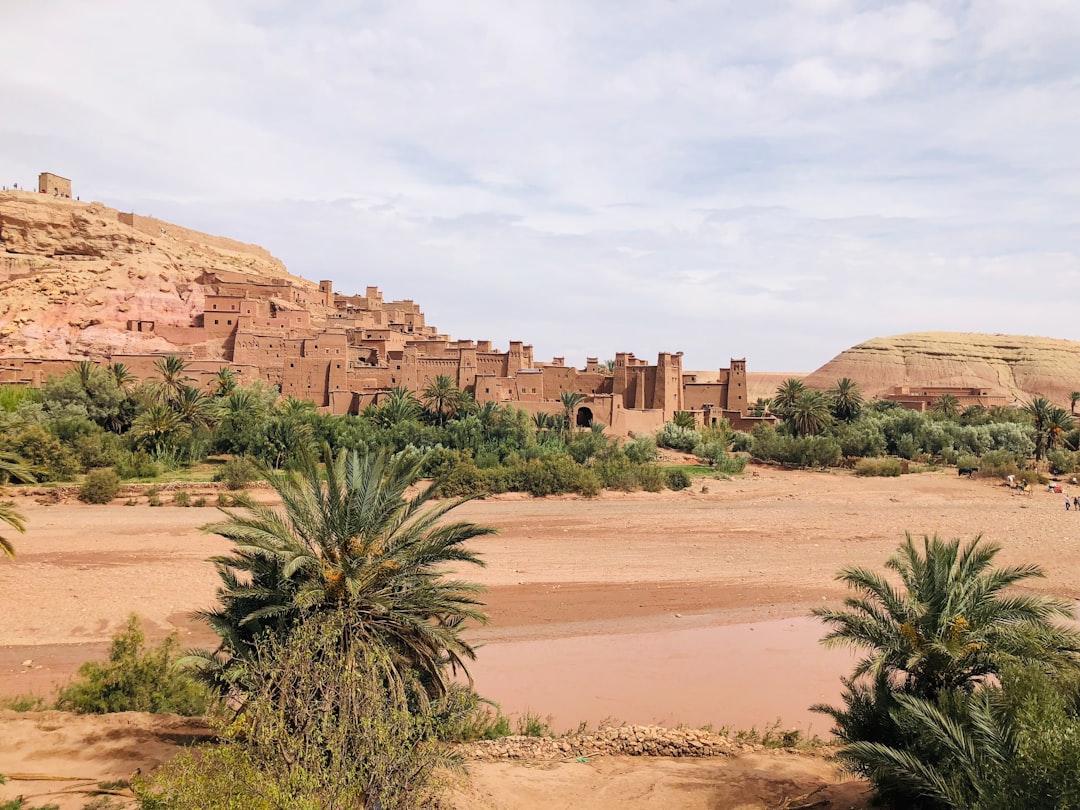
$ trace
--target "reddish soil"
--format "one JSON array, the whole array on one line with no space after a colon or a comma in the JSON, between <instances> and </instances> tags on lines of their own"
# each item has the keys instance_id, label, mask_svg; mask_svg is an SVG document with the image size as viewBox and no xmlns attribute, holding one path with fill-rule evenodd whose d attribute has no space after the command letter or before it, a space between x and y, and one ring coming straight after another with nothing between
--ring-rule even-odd
<instances>
[{"instance_id":1,"label":"reddish soil","mask_svg":"<svg viewBox=\"0 0 1080 810\"><path fill-rule=\"evenodd\" d=\"M822 651L816 643L821 628L804 618L813 606L838 604L845 592L834 576L843 565L881 566L907 532L968 538L980 533L1002 546L999 563L1037 562L1048 574L1031 588L1076 600L1080 594L1080 514L1063 510L1063 495L1014 493L993 483L942 472L883 479L858 479L846 473L789 472L757 467L738 479L700 482L682 493L607 494L597 499L503 496L466 504L457 515L498 527L500 535L475 541L488 567L463 573L486 584L490 624L471 635L484 645L473 669L479 691L500 701L506 711L551 714L558 729L600 719L761 727L774 721L824 734L828 725L805 709L814 701L836 699L839 675L851 665L847 653ZM184 646L213 643L212 635L186 618L190 611L213 603L217 579L206 557L227 550L226 541L198 530L220 514L211 509L38 504L29 498L15 498L28 523L27 534L14 537L19 557L0 566L0 587L5 615L0 632L0 697L32 692L46 695L84 660L104 654L108 639L132 610L144 618L153 637L178 629ZM659 806L635 801L639 777L659 789L666 779L678 784L683 799L664 798L668 807L770 807L783 800L776 791L740 805L698 790L687 768L719 769L724 763L674 763L654 768L641 761L598 760L586 767L525 769L512 765L476 765L473 797L481 807L540 806L509 799L532 790L570 790L560 807ZM830 765L813 759L816 778L830 780ZM487 782L518 785L500 799ZM602 785L627 785L623 792L607 795ZM12 770L6 754L0 752L0 771ZM766 776L780 767L769 762Z\"/></svg>"}]
</instances>

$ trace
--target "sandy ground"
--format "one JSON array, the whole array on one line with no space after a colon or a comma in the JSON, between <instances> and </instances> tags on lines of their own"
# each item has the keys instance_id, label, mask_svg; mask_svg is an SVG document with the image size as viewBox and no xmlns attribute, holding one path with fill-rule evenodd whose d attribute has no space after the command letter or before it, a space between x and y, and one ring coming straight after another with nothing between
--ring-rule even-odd
<instances>
[{"instance_id":1,"label":"sandy ground","mask_svg":"<svg viewBox=\"0 0 1080 810\"><path fill-rule=\"evenodd\" d=\"M834 700L852 658L845 652L823 651L816 642L822 628L805 617L813 606L839 603L845 591L833 578L842 565L881 566L907 531L968 538L980 533L1003 546L999 563L1038 562L1048 574L1031 587L1075 600L1080 596L1080 514L1063 510L1064 496L1038 492L1022 496L990 483L943 472L890 479L857 479L843 472L815 473L758 468L730 481L699 482L685 492L609 494L594 500L506 496L468 503L458 514L500 528L500 535L475 541L488 567L467 574L485 583L491 623L471 636L483 645L473 671L478 689L514 713L529 709L551 717L556 729L605 720L762 728L776 721L824 735L828 724L806 709L813 702ZM143 617L154 636L178 629L185 645L211 644L212 636L187 618L189 611L213 603L216 581L206 557L227 550L225 541L198 530L219 515L214 509L43 504L17 497L29 530L15 539L19 557L0 566L0 697L30 692L47 694L85 659L103 655L109 637L132 611ZM772 807L798 790L836 781L827 762L765 754L742 757L727 781L749 804L716 793L715 775L732 763L609 759L553 767L478 764L463 806L544 807ZM0 746L0 772L14 772L10 746ZM548 803L526 803L530 790L550 796ZM803 776L782 787L784 767ZM13 740L10 717L5 716L2 737ZM755 778L776 784L754 794ZM100 773L111 766L103 753Z\"/></svg>"}]
</instances>

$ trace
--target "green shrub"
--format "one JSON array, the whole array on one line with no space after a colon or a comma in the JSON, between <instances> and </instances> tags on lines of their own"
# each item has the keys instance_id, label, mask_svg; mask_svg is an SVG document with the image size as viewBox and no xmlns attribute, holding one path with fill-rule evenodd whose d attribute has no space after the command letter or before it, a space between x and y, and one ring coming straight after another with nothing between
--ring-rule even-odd
<instances>
[{"instance_id":1,"label":"green shrub","mask_svg":"<svg viewBox=\"0 0 1080 810\"><path fill-rule=\"evenodd\" d=\"M623 444L622 449L628 459L635 463L648 463L656 460L657 456L657 442L652 436L644 435L635 438Z\"/></svg>"},{"instance_id":2,"label":"green shrub","mask_svg":"<svg viewBox=\"0 0 1080 810\"><path fill-rule=\"evenodd\" d=\"M741 474L744 470L748 460L746 456L742 455L729 455L716 461L714 465L714 470L721 475L736 475Z\"/></svg>"},{"instance_id":3,"label":"green shrub","mask_svg":"<svg viewBox=\"0 0 1080 810\"><path fill-rule=\"evenodd\" d=\"M229 490L235 491L243 489L260 476L258 468L252 460L245 456L234 456L228 460L214 476L214 481L224 482Z\"/></svg>"},{"instance_id":4,"label":"green shrub","mask_svg":"<svg viewBox=\"0 0 1080 810\"><path fill-rule=\"evenodd\" d=\"M143 449L136 452L126 451L119 454L115 466L118 473L124 480L154 478L162 474L162 466Z\"/></svg>"},{"instance_id":5,"label":"green shrub","mask_svg":"<svg viewBox=\"0 0 1080 810\"><path fill-rule=\"evenodd\" d=\"M902 467L900 460L895 458L863 458L858 461L855 468L856 476L873 477L895 477L900 476Z\"/></svg>"},{"instance_id":6,"label":"green shrub","mask_svg":"<svg viewBox=\"0 0 1080 810\"><path fill-rule=\"evenodd\" d=\"M1064 450L1055 450L1047 453L1047 460L1049 464L1051 472L1055 474L1070 474L1076 471L1077 467L1077 454Z\"/></svg>"},{"instance_id":7,"label":"green shrub","mask_svg":"<svg viewBox=\"0 0 1080 810\"><path fill-rule=\"evenodd\" d=\"M108 504L118 495L121 484L120 476L111 468L91 470L87 475L79 493L79 499L87 503L98 504Z\"/></svg>"},{"instance_id":8,"label":"green shrub","mask_svg":"<svg viewBox=\"0 0 1080 810\"><path fill-rule=\"evenodd\" d=\"M172 501L175 506L182 507L189 507L191 504L191 498L189 493L185 491L179 491L174 494Z\"/></svg>"},{"instance_id":9,"label":"green shrub","mask_svg":"<svg viewBox=\"0 0 1080 810\"><path fill-rule=\"evenodd\" d=\"M192 505L197 508L204 508L207 504L207 498L203 496L198 496L200 497L195 498Z\"/></svg>"},{"instance_id":10,"label":"green shrub","mask_svg":"<svg viewBox=\"0 0 1080 810\"><path fill-rule=\"evenodd\" d=\"M690 453L700 443L701 437L696 429L688 427L681 427L673 422L667 422L655 437L657 445Z\"/></svg>"},{"instance_id":11,"label":"green shrub","mask_svg":"<svg viewBox=\"0 0 1080 810\"><path fill-rule=\"evenodd\" d=\"M83 713L105 713L131 711L178 714L192 716L206 713L209 697L205 689L191 674L177 666L178 648L175 633L151 649L144 649L145 638L137 617L131 614L125 627L113 637L107 663L87 662L79 668L76 679L60 691L56 708Z\"/></svg>"},{"instance_id":12,"label":"green shrub","mask_svg":"<svg viewBox=\"0 0 1080 810\"><path fill-rule=\"evenodd\" d=\"M223 742L182 753L156 771L151 780L135 787L145 807L191 810L219 808L316 810L320 808L415 808L431 806L436 789L432 776L437 765L448 760L436 738L435 715L418 696L422 688L414 682L401 680L391 653L365 636L345 611L324 617L314 616L295 626L287 639L265 638L236 686L247 696L240 721L222 730Z\"/></svg>"},{"instance_id":13,"label":"green shrub","mask_svg":"<svg viewBox=\"0 0 1080 810\"><path fill-rule=\"evenodd\" d=\"M1017 475L1019 471L1016 458L1013 453L1006 450L994 450L984 453L981 457L978 465L980 475L986 477L995 477L1004 478L1010 475Z\"/></svg>"},{"instance_id":14,"label":"green shrub","mask_svg":"<svg viewBox=\"0 0 1080 810\"><path fill-rule=\"evenodd\" d=\"M666 472L666 484L669 489L677 491L688 488L691 484L691 478L687 471L682 469L671 469Z\"/></svg>"},{"instance_id":15,"label":"green shrub","mask_svg":"<svg viewBox=\"0 0 1080 810\"><path fill-rule=\"evenodd\" d=\"M638 483L642 489L651 492L659 492L665 488L666 482L666 478L665 471L659 465L653 464L644 464L635 467Z\"/></svg>"},{"instance_id":16,"label":"green shrub","mask_svg":"<svg viewBox=\"0 0 1080 810\"><path fill-rule=\"evenodd\" d=\"M973 469L978 470L980 465L978 457L971 454L962 454L957 456L954 462L958 468L967 469Z\"/></svg>"},{"instance_id":17,"label":"green shrub","mask_svg":"<svg viewBox=\"0 0 1080 810\"><path fill-rule=\"evenodd\" d=\"M148 504L153 507L157 507L162 505L162 501L160 495L160 486L156 485L148 486L144 493L148 500Z\"/></svg>"}]
</instances>

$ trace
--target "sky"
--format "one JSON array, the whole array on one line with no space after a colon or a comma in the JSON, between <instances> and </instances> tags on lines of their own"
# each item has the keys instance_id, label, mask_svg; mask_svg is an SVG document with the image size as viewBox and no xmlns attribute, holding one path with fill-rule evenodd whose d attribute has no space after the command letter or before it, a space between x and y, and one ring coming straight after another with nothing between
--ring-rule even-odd
<instances>
[{"instance_id":1,"label":"sky","mask_svg":"<svg viewBox=\"0 0 1080 810\"><path fill-rule=\"evenodd\" d=\"M169 3L140 0L0 0L0 183L33 186L40 170L71 177L78 196L266 247L297 274L351 294L377 284L388 299L414 298L434 325L458 338L532 342L538 361L561 355L574 365L627 350L652 361L659 351L682 351L684 368L713 369L745 356L750 371L812 371L851 345L879 336L932 329L1080 338L1080 7L1076 0L998 0L918 2L687 0L385 0L187 0Z\"/></svg>"}]
</instances>

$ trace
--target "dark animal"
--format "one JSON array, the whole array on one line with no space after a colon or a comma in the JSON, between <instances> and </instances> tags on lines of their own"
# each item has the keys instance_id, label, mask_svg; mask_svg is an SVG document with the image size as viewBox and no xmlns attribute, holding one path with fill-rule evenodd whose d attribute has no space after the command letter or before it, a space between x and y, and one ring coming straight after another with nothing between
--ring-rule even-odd
<instances>
[{"instance_id":1,"label":"dark animal","mask_svg":"<svg viewBox=\"0 0 1080 810\"><path fill-rule=\"evenodd\" d=\"M958 468L958 475L961 476L968 475L970 478L977 469L977 468L968 467Z\"/></svg>"}]
</instances>

